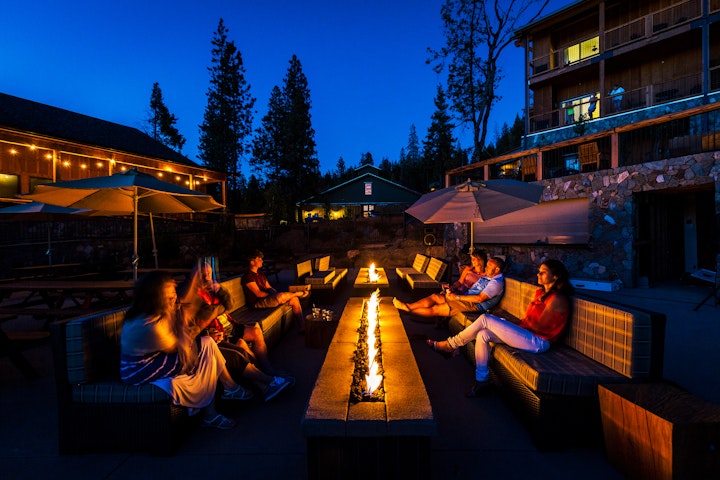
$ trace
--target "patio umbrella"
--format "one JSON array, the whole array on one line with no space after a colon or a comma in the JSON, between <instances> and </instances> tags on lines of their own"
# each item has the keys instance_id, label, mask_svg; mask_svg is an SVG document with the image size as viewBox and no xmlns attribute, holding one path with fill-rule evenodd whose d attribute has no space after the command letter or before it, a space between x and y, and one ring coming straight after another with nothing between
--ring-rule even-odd
<instances>
[{"instance_id":1,"label":"patio umbrella","mask_svg":"<svg viewBox=\"0 0 720 480\"><path fill-rule=\"evenodd\" d=\"M473 223L485 221L538 204L545 187L515 180L497 180L473 181L469 180L460 184L431 192L420 197L406 212L424 223L441 223L470 222L470 252L474 249Z\"/></svg>"},{"instance_id":2,"label":"patio umbrella","mask_svg":"<svg viewBox=\"0 0 720 480\"><path fill-rule=\"evenodd\" d=\"M63 220L72 215L89 213L91 211L87 209L70 208L56 205L47 204L40 202L33 201L3 208L0 208L0 216L6 219L13 220L24 220L46 222L48 231L47 242L48 245L46 253L48 257L48 264L52 266L52 245L51 232L52 222Z\"/></svg>"},{"instance_id":3,"label":"patio umbrella","mask_svg":"<svg viewBox=\"0 0 720 480\"><path fill-rule=\"evenodd\" d=\"M137 223L138 213L181 213L202 212L224 207L215 201L211 196L160 180L150 175L139 172L134 168L108 176L97 177L39 185L35 189L34 193L23 197L34 200L61 206L96 210L93 215L133 215L133 279L137 279L138 258L137 245Z\"/></svg>"}]
</instances>

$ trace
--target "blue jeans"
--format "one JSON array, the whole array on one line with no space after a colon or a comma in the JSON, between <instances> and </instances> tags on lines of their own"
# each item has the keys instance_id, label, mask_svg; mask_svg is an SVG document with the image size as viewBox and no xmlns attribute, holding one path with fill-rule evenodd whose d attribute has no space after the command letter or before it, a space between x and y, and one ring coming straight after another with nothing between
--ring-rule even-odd
<instances>
[{"instance_id":1,"label":"blue jeans","mask_svg":"<svg viewBox=\"0 0 720 480\"><path fill-rule=\"evenodd\" d=\"M476 375L476 381L486 381L489 373L488 365L490 350L489 342L502 343L520 350L535 353L541 353L547 351L551 345L548 341L517 325L504 319L488 314L482 314L474 322L456 335L447 339L449 345L454 348L463 346L476 339L475 349Z\"/></svg>"}]
</instances>

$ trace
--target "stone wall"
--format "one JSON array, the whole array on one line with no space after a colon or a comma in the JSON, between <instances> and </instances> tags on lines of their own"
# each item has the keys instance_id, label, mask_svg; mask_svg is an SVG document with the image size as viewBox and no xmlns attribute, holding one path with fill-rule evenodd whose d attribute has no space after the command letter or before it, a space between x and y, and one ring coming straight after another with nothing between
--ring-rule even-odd
<instances>
[{"instance_id":1,"label":"stone wall","mask_svg":"<svg viewBox=\"0 0 720 480\"><path fill-rule=\"evenodd\" d=\"M636 235L633 220L633 193L672 189L687 189L714 182L716 226L720 217L720 152L705 153L631 166L544 180L539 183L547 187L542 201L586 197L590 198L590 217L591 239L589 246L523 246L487 247L490 254L503 254L509 257L508 273L526 279L533 279L538 266L545 258L556 258L564 262L573 277L589 279L608 280L620 279L625 286L634 286L635 264L633 242Z\"/></svg>"}]
</instances>

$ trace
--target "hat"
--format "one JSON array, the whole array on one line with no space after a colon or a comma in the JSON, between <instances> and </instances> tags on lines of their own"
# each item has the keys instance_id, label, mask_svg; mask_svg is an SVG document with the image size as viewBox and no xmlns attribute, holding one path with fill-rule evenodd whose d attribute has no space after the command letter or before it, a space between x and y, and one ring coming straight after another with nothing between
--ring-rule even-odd
<instances>
[{"instance_id":1,"label":"hat","mask_svg":"<svg viewBox=\"0 0 720 480\"><path fill-rule=\"evenodd\" d=\"M251 251L247 258L249 259L247 260L252 260L256 258L263 258L264 255L263 252L257 249L255 249Z\"/></svg>"}]
</instances>

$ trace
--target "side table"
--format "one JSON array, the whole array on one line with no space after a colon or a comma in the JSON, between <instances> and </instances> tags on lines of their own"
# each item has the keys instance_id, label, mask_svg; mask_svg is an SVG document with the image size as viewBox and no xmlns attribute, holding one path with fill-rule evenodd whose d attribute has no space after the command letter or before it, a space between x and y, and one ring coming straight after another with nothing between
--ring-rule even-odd
<instances>
[{"instance_id":1,"label":"side table","mask_svg":"<svg viewBox=\"0 0 720 480\"><path fill-rule=\"evenodd\" d=\"M629 478L676 479L687 479L720 478L720 406L708 402L668 383L651 383L641 384L623 383L599 385L598 390L606 451L611 464Z\"/></svg>"}]
</instances>

